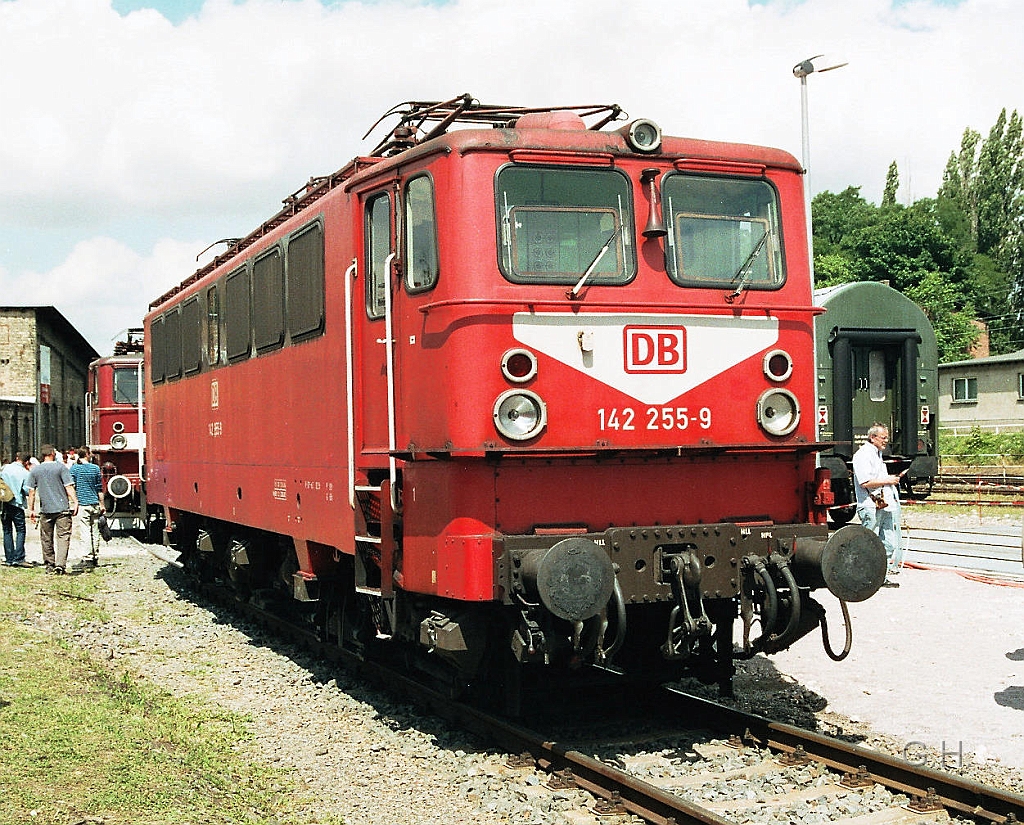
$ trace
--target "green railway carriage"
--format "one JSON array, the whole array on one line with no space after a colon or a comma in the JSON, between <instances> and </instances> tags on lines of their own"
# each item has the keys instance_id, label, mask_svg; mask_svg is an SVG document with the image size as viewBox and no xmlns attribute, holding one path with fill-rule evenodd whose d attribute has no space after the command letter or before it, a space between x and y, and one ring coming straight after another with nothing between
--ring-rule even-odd
<instances>
[{"instance_id":1,"label":"green railway carriage","mask_svg":"<svg viewBox=\"0 0 1024 825\"><path fill-rule=\"evenodd\" d=\"M831 471L835 505L830 512L832 522L843 525L854 516L856 497L849 463L873 422L888 425L892 440L885 460L894 474L905 470L904 493L912 497L926 497L938 468L937 443L938 379L938 356L935 333L924 311L903 294L881 282L853 282L814 291L816 304L826 309L815 322L818 397L816 411L819 440L833 443L831 449L821 454L821 464Z\"/></svg>"}]
</instances>

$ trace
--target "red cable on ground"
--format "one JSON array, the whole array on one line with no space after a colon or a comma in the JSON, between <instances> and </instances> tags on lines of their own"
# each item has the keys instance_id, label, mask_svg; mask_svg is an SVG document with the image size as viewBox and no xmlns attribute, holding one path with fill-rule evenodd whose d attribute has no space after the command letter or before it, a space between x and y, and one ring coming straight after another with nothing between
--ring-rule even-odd
<instances>
[{"instance_id":1,"label":"red cable on ground","mask_svg":"<svg viewBox=\"0 0 1024 825\"><path fill-rule=\"evenodd\" d=\"M953 572L962 577L969 580L991 585L1018 588L1024 589L1024 581L1007 580L996 578L982 574L946 567L935 567L913 562L908 562L904 561L901 567L920 570L945 570Z\"/></svg>"}]
</instances>

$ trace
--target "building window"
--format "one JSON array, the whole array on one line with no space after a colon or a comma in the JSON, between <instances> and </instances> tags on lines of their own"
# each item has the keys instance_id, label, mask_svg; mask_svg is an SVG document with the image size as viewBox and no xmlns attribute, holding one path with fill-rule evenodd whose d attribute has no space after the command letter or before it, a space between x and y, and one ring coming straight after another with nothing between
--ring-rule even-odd
<instances>
[{"instance_id":1,"label":"building window","mask_svg":"<svg viewBox=\"0 0 1024 825\"><path fill-rule=\"evenodd\" d=\"M955 403L977 402L977 379L972 377L967 378L953 378L952 401Z\"/></svg>"}]
</instances>

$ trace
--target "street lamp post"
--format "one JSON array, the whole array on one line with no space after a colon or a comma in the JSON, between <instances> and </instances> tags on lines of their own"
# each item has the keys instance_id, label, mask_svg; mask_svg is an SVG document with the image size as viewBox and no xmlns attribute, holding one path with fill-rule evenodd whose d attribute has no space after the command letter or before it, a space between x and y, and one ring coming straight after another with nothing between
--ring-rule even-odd
<instances>
[{"instance_id":1,"label":"street lamp post","mask_svg":"<svg viewBox=\"0 0 1024 825\"><path fill-rule=\"evenodd\" d=\"M814 72L820 73L833 70L848 65L844 62L824 68L816 68L813 61L817 60L824 55L816 55L800 62L793 67L793 75L800 79L801 89L802 164L804 169L804 186L809 273L813 289L814 278L813 240L811 210L810 157L807 90L807 77Z\"/></svg>"}]
</instances>

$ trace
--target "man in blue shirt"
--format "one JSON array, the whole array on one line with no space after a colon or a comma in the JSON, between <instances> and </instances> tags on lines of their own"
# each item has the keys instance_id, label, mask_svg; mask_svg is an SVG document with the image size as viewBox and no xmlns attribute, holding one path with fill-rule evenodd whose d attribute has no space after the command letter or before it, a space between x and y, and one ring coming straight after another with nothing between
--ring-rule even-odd
<instances>
[{"instance_id":1,"label":"man in blue shirt","mask_svg":"<svg viewBox=\"0 0 1024 825\"><path fill-rule=\"evenodd\" d=\"M36 566L26 560L25 549L26 528L25 509L25 483L29 477L29 472L26 466L30 457L25 453L19 453L14 460L3 466L0 476L14 494L13 499L0 505L5 557L5 564L12 567L31 567Z\"/></svg>"},{"instance_id":2,"label":"man in blue shirt","mask_svg":"<svg viewBox=\"0 0 1024 825\"><path fill-rule=\"evenodd\" d=\"M78 461L70 467L70 473L75 486L79 507L75 520L77 528L73 555L80 555L84 566L88 569L95 568L98 562L98 543L95 525L102 511L100 504L100 497L103 487L101 469L91 459L90 451L86 446L77 449Z\"/></svg>"}]
</instances>

